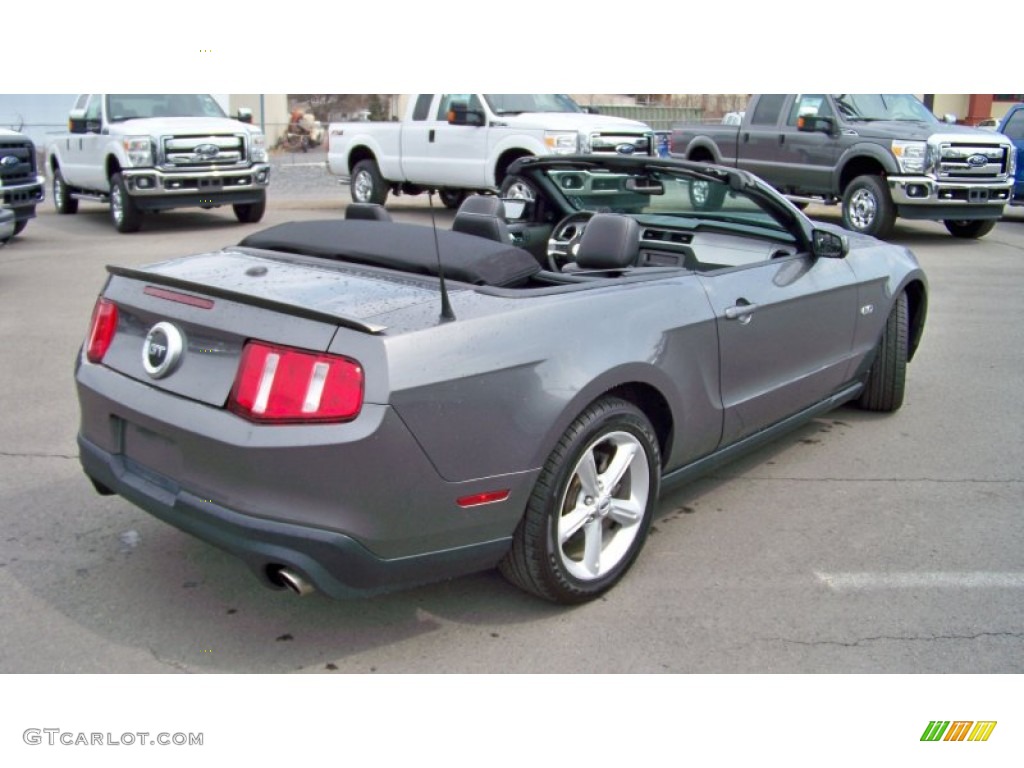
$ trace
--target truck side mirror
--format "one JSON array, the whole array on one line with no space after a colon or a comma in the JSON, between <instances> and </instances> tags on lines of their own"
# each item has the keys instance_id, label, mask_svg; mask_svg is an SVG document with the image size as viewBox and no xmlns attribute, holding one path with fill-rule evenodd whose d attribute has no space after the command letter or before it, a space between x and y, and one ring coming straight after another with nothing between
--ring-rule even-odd
<instances>
[{"instance_id":1,"label":"truck side mirror","mask_svg":"<svg viewBox=\"0 0 1024 768\"><path fill-rule=\"evenodd\" d=\"M943 117L943 122L950 124L956 124L958 119L956 114L950 113L946 113Z\"/></svg>"},{"instance_id":2,"label":"truck side mirror","mask_svg":"<svg viewBox=\"0 0 1024 768\"><path fill-rule=\"evenodd\" d=\"M482 126L486 123L484 114L481 110L471 109L464 103L455 102L451 105L447 114L447 123L454 125L461 125Z\"/></svg>"},{"instance_id":3,"label":"truck side mirror","mask_svg":"<svg viewBox=\"0 0 1024 768\"><path fill-rule=\"evenodd\" d=\"M797 118L797 127L799 131L806 132L821 132L829 135L833 134L835 124L832 117L804 115Z\"/></svg>"},{"instance_id":4,"label":"truck side mirror","mask_svg":"<svg viewBox=\"0 0 1024 768\"><path fill-rule=\"evenodd\" d=\"M244 123L252 124L253 120L253 114L251 109L242 107L238 109L237 114L237 120Z\"/></svg>"},{"instance_id":5,"label":"truck side mirror","mask_svg":"<svg viewBox=\"0 0 1024 768\"><path fill-rule=\"evenodd\" d=\"M68 132L74 134L81 134L87 132L86 126L85 109L74 109L69 113L68 126Z\"/></svg>"}]
</instances>

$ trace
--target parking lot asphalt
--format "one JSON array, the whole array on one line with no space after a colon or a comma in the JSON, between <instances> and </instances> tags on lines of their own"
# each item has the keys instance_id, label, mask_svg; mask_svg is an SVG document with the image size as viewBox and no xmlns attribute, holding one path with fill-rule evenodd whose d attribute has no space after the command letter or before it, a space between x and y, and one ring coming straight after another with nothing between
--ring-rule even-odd
<instances>
[{"instance_id":1,"label":"parking lot asphalt","mask_svg":"<svg viewBox=\"0 0 1024 768\"><path fill-rule=\"evenodd\" d=\"M276 159L268 212L260 225L238 225L229 209L171 212L149 217L137 235L116 235L101 204L83 202L76 216L57 216L48 199L24 233L0 253L0 512L0 672L14 672L847 672L1018 673L1024 671L1024 453L1019 388L1024 376L1024 209L1013 209L989 236L979 241L955 240L936 222L899 222L893 239L917 253L931 281L930 315L920 352L909 368L906 404L891 417L842 408L733 464L662 498L647 547L626 579L599 601L570 610L547 605L517 591L492 572L376 598L343 602L264 590L236 559L167 526L119 498L97 496L78 467L75 439L78 412L71 369L108 264L138 265L234 243L249 233L286 220L340 216L348 195L315 161L296 154ZM388 201L399 220L428 222L425 197ZM808 214L837 222L837 209L811 207ZM441 209L437 222L447 227L452 213Z\"/></svg>"}]
</instances>

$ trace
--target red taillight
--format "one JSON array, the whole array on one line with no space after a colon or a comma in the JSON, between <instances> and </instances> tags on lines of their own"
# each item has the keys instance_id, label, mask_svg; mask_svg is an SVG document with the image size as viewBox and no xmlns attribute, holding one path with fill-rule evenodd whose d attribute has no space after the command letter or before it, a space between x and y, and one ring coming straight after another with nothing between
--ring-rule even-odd
<instances>
[{"instance_id":1,"label":"red taillight","mask_svg":"<svg viewBox=\"0 0 1024 768\"><path fill-rule=\"evenodd\" d=\"M100 363L108 350L116 332L118 321L118 313L117 306L112 302L104 298L100 298L95 305L86 346L86 356L90 363Z\"/></svg>"},{"instance_id":2,"label":"red taillight","mask_svg":"<svg viewBox=\"0 0 1024 768\"><path fill-rule=\"evenodd\" d=\"M248 342L244 348L238 372L231 392L228 408L247 419L272 422L339 421L352 420L360 412L363 396L363 374L361 366L353 360L340 356L313 353L257 342Z\"/></svg>"}]
</instances>

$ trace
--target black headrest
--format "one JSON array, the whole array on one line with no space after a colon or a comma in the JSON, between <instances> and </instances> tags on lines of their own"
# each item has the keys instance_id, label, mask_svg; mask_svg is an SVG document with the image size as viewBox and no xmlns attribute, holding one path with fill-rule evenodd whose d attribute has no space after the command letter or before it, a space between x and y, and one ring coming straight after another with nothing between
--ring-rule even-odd
<instances>
[{"instance_id":1,"label":"black headrest","mask_svg":"<svg viewBox=\"0 0 1024 768\"><path fill-rule=\"evenodd\" d=\"M500 199L494 196L476 195L471 195L464 200L457 211L452 223L452 231L475 235L506 244L510 242L510 236L505 217L504 205Z\"/></svg>"},{"instance_id":2,"label":"black headrest","mask_svg":"<svg viewBox=\"0 0 1024 768\"><path fill-rule=\"evenodd\" d=\"M472 214L494 216L504 219L505 215L504 204L500 198L493 196L475 194L467 197L462 203L457 211L456 216L463 214Z\"/></svg>"},{"instance_id":3,"label":"black headrest","mask_svg":"<svg viewBox=\"0 0 1024 768\"><path fill-rule=\"evenodd\" d=\"M576 254L576 264L580 269L597 270L620 270L636 265L639 253L639 225L636 220L624 215L611 213L597 213L587 223Z\"/></svg>"},{"instance_id":4,"label":"black headrest","mask_svg":"<svg viewBox=\"0 0 1024 768\"><path fill-rule=\"evenodd\" d=\"M390 214L383 206L378 204L353 202L348 205L345 210L345 219L388 221L392 221Z\"/></svg>"}]
</instances>

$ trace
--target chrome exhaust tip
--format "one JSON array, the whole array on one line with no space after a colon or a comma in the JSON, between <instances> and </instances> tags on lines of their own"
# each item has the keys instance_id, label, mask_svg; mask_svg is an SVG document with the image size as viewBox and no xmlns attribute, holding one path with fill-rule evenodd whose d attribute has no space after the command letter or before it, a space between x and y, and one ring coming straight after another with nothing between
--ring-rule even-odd
<instances>
[{"instance_id":1,"label":"chrome exhaust tip","mask_svg":"<svg viewBox=\"0 0 1024 768\"><path fill-rule=\"evenodd\" d=\"M273 566L268 569L268 574L272 582L290 590L300 597L306 596L313 593L315 590L312 584L299 574L291 569L283 566Z\"/></svg>"}]
</instances>

